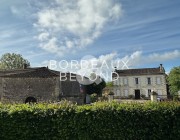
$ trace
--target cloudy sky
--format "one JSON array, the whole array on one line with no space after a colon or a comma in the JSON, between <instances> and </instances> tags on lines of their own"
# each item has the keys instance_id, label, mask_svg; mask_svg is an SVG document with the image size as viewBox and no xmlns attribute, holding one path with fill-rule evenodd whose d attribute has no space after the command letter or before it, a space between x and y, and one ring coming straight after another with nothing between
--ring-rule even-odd
<instances>
[{"instance_id":1,"label":"cloudy sky","mask_svg":"<svg viewBox=\"0 0 180 140\"><path fill-rule=\"evenodd\" d=\"M78 61L88 56L101 62L104 60L111 61L123 60L129 68L154 67L158 67L161 62L163 64L167 72L174 66L180 66L180 0L0 0L0 56L5 53L9 52L22 54L22 56L30 61L32 66L46 66L50 60L55 60L58 62L62 60L67 60L69 63L72 59Z\"/></svg>"}]
</instances>

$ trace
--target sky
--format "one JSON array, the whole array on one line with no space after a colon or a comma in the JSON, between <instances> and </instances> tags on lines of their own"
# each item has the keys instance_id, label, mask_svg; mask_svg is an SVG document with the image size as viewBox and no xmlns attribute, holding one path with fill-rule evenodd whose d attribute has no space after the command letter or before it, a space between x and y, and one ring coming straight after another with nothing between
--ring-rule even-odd
<instances>
[{"instance_id":1,"label":"sky","mask_svg":"<svg viewBox=\"0 0 180 140\"><path fill-rule=\"evenodd\" d=\"M130 68L142 68L157 67L162 63L167 73L169 72L172 67L180 65L180 0L37 0L0 0L0 56L5 53L19 53L26 59L30 61L32 67L42 66L46 66L55 61L58 66L65 59L70 65L72 60L75 60L79 62L82 60L96 60L99 66L106 60L108 64L113 61L113 64L119 60L122 63L119 69ZM50 67L53 69L59 69L59 67Z\"/></svg>"}]
</instances>

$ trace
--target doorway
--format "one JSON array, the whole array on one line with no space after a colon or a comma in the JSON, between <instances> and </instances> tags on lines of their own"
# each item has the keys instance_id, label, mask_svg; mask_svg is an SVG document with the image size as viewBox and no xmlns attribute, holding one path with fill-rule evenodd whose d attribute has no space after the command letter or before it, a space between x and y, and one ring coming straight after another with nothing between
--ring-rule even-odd
<instances>
[{"instance_id":1,"label":"doorway","mask_svg":"<svg viewBox=\"0 0 180 140\"><path fill-rule=\"evenodd\" d=\"M25 103L36 103L38 101L33 97L28 97L27 99L26 97Z\"/></svg>"},{"instance_id":2,"label":"doorway","mask_svg":"<svg viewBox=\"0 0 180 140\"><path fill-rule=\"evenodd\" d=\"M135 91L135 99L140 99L140 90L138 89L136 90Z\"/></svg>"}]
</instances>

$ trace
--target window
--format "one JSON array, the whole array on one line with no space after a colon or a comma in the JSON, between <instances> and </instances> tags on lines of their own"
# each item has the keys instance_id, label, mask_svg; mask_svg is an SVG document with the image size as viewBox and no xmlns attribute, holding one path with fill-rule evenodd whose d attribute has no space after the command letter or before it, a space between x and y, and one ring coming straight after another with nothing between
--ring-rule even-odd
<instances>
[{"instance_id":1,"label":"window","mask_svg":"<svg viewBox=\"0 0 180 140\"><path fill-rule=\"evenodd\" d=\"M126 88L124 91L124 96L127 97L128 97L128 90Z\"/></svg>"},{"instance_id":2,"label":"window","mask_svg":"<svg viewBox=\"0 0 180 140\"><path fill-rule=\"evenodd\" d=\"M151 83L151 78L149 76L147 79L147 84L150 85Z\"/></svg>"},{"instance_id":3,"label":"window","mask_svg":"<svg viewBox=\"0 0 180 140\"><path fill-rule=\"evenodd\" d=\"M117 94L115 95L120 96L120 90L117 90L116 94L117 92Z\"/></svg>"},{"instance_id":4,"label":"window","mask_svg":"<svg viewBox=\"0 0 180 140\"><path fill-rule=\"evenodd\" d=\"M135 78L135 84L139 84L139 79L137 78Z\"/></svg>"},{"instance_id":5,"label":"window","mask_svg":"<svg viewBox=\"0 0 180 140\"><path fill-rule=\"evenodd\" d=\"M123 81L124 85L127 85L128 83L127 78L124 78Z\"/></svg>"},{"instance_id":6,"label":"window","mask_svg":"<svg viewBox=\"0 0 180 140\"><path fill-rule=\"evenodd\" d=\"M151 91L151 89L148 89L148 97L150 97Z\"/></svg>"},{"instance_id":7,"label":"window","mask_svg":"<svg viewBox=\"0 0 180 140\"><path fill-rule=\"evenodd\" d=\"M117 80L119 79L116 79L113 84L113 85L117 85Z\"/></svg>"},{"instance_id":8,"label":"window","mask_svg":"<svg viewBox=\"0 0 180 140\"><path fill-rule=\"evenodd\" d=\"M120 85L120 79L117 80L117 85Z\"/></svg>"},{"instance_id":9,"label":"window","mask_svg":"<svg viewBox=\"0 0 180 140\"><path fill-rule=\"evenodd\" d=\"M162 78L158 77L155 79L157 80L157 84L161 84L161 79Z\"/></svg>"}]
</instances>

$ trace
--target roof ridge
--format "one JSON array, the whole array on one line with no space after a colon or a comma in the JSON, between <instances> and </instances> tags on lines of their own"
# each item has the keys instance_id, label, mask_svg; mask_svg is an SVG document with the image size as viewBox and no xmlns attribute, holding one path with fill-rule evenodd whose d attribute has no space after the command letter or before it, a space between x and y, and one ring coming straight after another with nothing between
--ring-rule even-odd
<instances>
[{"instance_id":1,"label":"roof ridge","mask_svg":"<svg viewBox=\"0 0 180 140\"><path fill-rule=\"evenodd\" d=\"M133 75L152 75L163 74L166 72L164 71L163 71L159 68L161 67L158 67L154 68L146 68L132 69L117 70L114 71L119 75L123 76L127 76L130 75L128 76Z\"/></svg>"},{"instance_id":2,"label":"roof ridge","mask_svg":"<svg viewBox=\"0 0 180 140\"><path fill-rule=\"evenodd\" d=\"M116 71L120 71L123 70L121 71L125 70L123 71L130 70L138 70L151 69L159 69L159 67L156 67L152 68L136 68L132 69L134 68L130 69L120 69Z\"/></svg>"},{"instance_id":3,"label":"roof ridge","mask_svg":"<svg viewBox=\"0 0 180 140\"><path fill-rule=\"evenodd\" d=\"M46 77L55 75L53 76L60 76L56 73L58 72L54 72L49 69L46 67L40 67L38 68L30 68L17 70L16 68L16 70L4 71L0 72L1 76L0 74L0 77L12 76L13 78L14 76L17 77L25 76L29 77L34 76L38 77L38 76L42 77L40 76L44 77L44 76Z\"/></svg>"}]
</instances>

